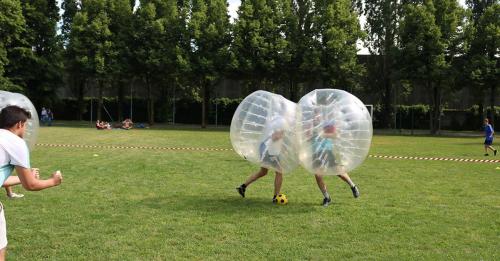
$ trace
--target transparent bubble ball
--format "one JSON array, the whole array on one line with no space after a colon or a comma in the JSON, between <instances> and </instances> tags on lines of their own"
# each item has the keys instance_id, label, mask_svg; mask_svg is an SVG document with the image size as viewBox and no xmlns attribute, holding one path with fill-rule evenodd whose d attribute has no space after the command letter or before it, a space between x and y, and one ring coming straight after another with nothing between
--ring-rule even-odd
<instances>
[{"instance_id":1,"label":"transparent bubble ball","mask_svg":"<svg viewBox=\"0 0 500 261\"><path fill-rule=\"evenodd\" d=\"M230 130L230 137L233 148L240 156L251 162L263 167L283 173L289 173L298 166L296 147L297 142L295 129L296 113L296 104L288 100L282 96L265 91L257 91L247 96L240 104L233 115Z\"/></svg>"},{"instance_id":2,"label":"transparent bubble ball","mask_svg":"<svg viewBox=\"0 0 500 261\"><path fill-rule=\"evenodd\" d=\"M39 125L39 121L38 114L35 107L29 99L25 96L21 94L4 91L0 91L0 112L4 108L11 105L15 105L24 109L31 113L31 119L28 119L26 124L27 124L25 133L23 138L26 142L30 150L34 149L38 135Z\"/></svg>"},{"instance_id":3,"label":"transparent bubble ball","mask_svg":"<svg viewBox=\"0 0 500 261\"><path fill-rule=\"evenodd\" d=\"M373 130L371 116L365 105L355 96L345 91L336 89L317 89L302 97L298 103L297 118L298 157L301 165L310 173L324 175L339 175L353 170L363 162L368 154L370 148Z\"/></svg>"}]
</instances>

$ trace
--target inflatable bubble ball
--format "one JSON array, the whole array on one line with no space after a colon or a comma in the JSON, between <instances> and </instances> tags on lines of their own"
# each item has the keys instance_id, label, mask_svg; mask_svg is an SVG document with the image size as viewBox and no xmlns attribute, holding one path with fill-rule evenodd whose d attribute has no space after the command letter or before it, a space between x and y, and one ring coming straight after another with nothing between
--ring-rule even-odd
<instances>
[{"instance_id":1,"label":"inflatable bubble ball","mask_svg":"<svg viewBox=\"0 0 500 261\"><path fill-rule=\"evenodd\" d=\"M297 112L297 121L298 157L301 165L312 174L329 175L338 175L349 172L361 164L368 154L370 148L373 130L371 117L365 105L355 96L345 91L336 89L318 89L307 94L299 100Z\"/></svg>"},{"instance_id":2,"label":"inflatable bubble ball","mask_svg":"<svg viewBox=\"0 0 500 261\"><path fill-rule=\"evenodd\" d=\"M30 100L25 96L21 94L4 91L0 91L0 112L4 108L8 106L14 105L22 108L28 111L31 115L31 119L28 119L26 123L27 124L25 133L23 137L31 151L34 148L38 134L39 124L38 114L35 108Z\"/></svg>"},{"instance_id":3,"label":"inflatable bubble ball","mask_svg":"<svg viewBox=\"0 0 500 261\"><path fill-rule=\"evenodd\" d=\"M242 157L249 161L262 167L274 170L283 173L289 173L298 166L298 161L296 155L296 135L295 137L296 104L288 100L282 96L265 91L257 91L247 96L240 104L233 115L230 130L230 137L234 150Z\"/></svg>"}]
</instances>

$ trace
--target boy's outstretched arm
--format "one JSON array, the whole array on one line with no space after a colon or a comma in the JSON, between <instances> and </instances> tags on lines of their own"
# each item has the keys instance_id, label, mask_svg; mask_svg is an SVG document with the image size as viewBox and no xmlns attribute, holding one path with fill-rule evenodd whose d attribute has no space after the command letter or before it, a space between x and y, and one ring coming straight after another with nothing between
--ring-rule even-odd
<instances>
[{"instance_id":1,"label":"boy's outstretched arm","mask_svg":"<svg viewBox=\"0 0 500 261\"><path fill-rule=\"evenodd\" d=\"M32 170L24 167L16 166L16 171L23 187L27 190L32 191L36 191L41 190L55 186L61 184L62 180L62 174L59 172L54 172L51 178L44 180L37 179L32 173Z\"/></svg>"}]
</instances>

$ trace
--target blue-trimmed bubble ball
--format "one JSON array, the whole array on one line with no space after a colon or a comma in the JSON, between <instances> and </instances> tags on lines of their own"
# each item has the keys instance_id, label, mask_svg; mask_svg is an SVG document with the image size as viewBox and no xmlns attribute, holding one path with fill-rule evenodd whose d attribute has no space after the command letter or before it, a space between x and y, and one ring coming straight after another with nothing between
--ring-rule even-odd
<instances>
[{"instance_id":1,"label":"blue-trimmed bubble ball","mask_svg":"<svg viewBox=\"0 0 500 261\"><path fill-rule=\"evenodd\" d=\"M349 172L359 166L366 158L370 148L373 130L371 116L365 105L355 96L345 91L336 89L317 89L303 96L298 103L297 120L298 157L301 165L310 173L324 175L338 175Z\"/></svg>"}]
</instances>

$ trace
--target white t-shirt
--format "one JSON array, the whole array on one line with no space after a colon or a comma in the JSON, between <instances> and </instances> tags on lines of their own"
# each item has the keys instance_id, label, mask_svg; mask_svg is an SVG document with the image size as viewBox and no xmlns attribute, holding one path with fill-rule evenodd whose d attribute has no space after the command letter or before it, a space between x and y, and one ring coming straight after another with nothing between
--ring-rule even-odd
<instances>
[{"instance_id":1,"label":"white t-shirt","mask_svg":"<svg viewBox=\"0 0 500 261\"><path fill-rule=\"evenodd\" d=\"M267 149L268 154L272 156L278 156L281 152L282 145L283 143L283 139L280 139L276 141L273 141L272 138L270 138L264 142L265 145Z\"/></svg>"},{"instance_id":2,"label":"white t-shirt","mask_svg":"<svg viewBox=\"0 0 500 261\"><path fill-rule=\"evenodd\" d=\"M266 126L263 133L263 138L261 142L264 143L267 149L267 153L272 156L276 156L280 154L282 146L283 146L283 138L281 138L275 141L272 140L272 135L277 131L283 131L285 128L286 123L284 119L281 117L276 117L276 118L269 122Z\"/></svg>"},{"instance_id":3,"label":"white t-shirt","mask_svg":"<svg viewBox=\"0 0 500 261\"><path fill-rule=\"evenodd\" d=\"M19 166L25 168L30 168L29 151L26 142L21 138L10 131L4 129L0 129L0 185L4 183L6 179L10 176L15 166Z\"/></svg>"}]
</instances>

